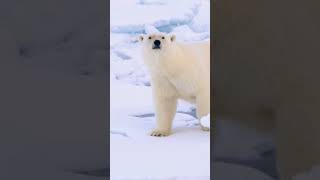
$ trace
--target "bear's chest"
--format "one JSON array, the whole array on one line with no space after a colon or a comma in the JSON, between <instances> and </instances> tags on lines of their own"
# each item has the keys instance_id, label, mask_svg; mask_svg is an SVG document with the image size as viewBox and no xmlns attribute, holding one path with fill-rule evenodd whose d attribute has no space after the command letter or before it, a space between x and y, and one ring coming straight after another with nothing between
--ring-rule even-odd
<instances>
[{"instance_id":1,"label":"bear's chest","mask_svg":"<svg viewBox=\"0 0 320 180\"><path fill-rule=\"evenodd\" d=\"M193 102L195 99L196 94L197 90L197 85L195 81L191 79L180 77L174 77L176 78L171 78L170 81L171 83L175 88L179 97L187 101L189 101Z\"/></svg>"}]
</instances>

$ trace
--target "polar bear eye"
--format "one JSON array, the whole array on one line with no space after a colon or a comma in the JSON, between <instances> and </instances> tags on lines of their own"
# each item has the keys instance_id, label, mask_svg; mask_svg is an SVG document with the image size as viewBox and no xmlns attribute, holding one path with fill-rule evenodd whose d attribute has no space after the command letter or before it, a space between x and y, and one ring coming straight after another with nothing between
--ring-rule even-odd
<instances>
[{"instance_id":1,"label":"polar bear eye","mask_svg":"<svg viewBox=\"0 0 320 180\"><path fill-rule=\"evenodd\" d=\"M151 39L151 36L149 36L149 39Z\"/></svg>"},{"instance_id":2,"label":"polar bear eye","mask_svg":"<svg viewBox=\"0 0 320 180\"><path fill-rule=\"evenodd\" d=\"M163 37L162 35L162 39L165 39L164 35Z\"/></svg>"}]
</instances>

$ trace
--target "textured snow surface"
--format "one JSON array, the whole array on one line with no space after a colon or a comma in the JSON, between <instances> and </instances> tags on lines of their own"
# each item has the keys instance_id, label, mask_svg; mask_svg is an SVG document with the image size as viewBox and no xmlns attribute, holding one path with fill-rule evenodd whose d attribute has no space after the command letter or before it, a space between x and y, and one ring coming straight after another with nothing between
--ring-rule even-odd
<instances>
[{"instance_id":1,"label":"textured snow surface","mask_svg":"<svg viewBox=\"0 0 320 180\"><path fill-rule=\"evenodd\" d=\"M137 86L113 80L111 88L111 155L111 177L114 178L158 178L163 179L175 177L201 177L209 179L210 171L210 133L201 131L197 120L191 115L186 113L191 112L192 107L185 103L181 103L178 109L179 112L176 116L172 135L164 138L159 138L148 136L154 126L154 114L153 110L151 88L147 86Z\"/></svg>"}]
</instances>

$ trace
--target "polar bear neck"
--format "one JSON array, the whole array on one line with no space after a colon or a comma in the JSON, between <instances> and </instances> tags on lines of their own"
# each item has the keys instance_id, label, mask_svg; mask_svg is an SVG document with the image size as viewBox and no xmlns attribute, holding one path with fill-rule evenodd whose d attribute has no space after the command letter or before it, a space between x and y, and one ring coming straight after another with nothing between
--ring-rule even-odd
<instances>
[{"instance_id":1,"label":"polar bear neck","mask_svg":"<svg viewBox=\"0 0 320 180\"><path fill-rule=\"evenodd\" d=\"M176 45L174 45L174 46L167 49L166 49L164 53L160 53L158 57L160 61L158 62L164 62L168 63L170 62L171 64L174 61L179 60L178 56L180 56L181 52L180 47ZM166 61L170 61L168 62Z\"/></svg>"},{"instance_id":2,"label":"polar bear neck","mask_svg":"<svg viewBox=\"0 0 320 180\"><path fill-rule=\"evenodd\" d=\"M170 49L166 49L165 52L157 54L154 59L156 63L154 64L156 69L159 69L156 71L161 71L162 74L170 75L174 74L179 66L181 66L181 52L180 47L175 45L175 46L170 47Z\"/></svg>"}]
</instances>

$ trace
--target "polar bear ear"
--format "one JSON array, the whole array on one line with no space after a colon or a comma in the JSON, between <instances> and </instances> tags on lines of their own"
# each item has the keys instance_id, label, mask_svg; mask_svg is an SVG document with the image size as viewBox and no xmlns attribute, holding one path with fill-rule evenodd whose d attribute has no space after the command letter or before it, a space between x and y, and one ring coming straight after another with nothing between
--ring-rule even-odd
<instances>
[{"instance_id":1,"label":"polar bear ear","mask_svg":"<svg viewBox=\"0 0 320 180\"><path fill-rule=\"evenodd\" d=\"M172 34L171 36L170 34L170 39L172 42L176 40L176 35Z\"/></svg>"},{"instance_id":2,"label":"polar bear ear","mask_svg":"<svg viewBox=\"0 0 320 180\"><path fill-rule=\"evenodd\" d=\"M141 42L144 40L144 36L143 35L139 35L138 37L138 41Z\"/></svg>"}]
</instances>

